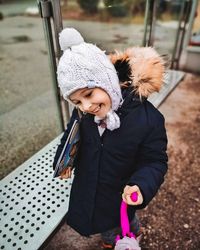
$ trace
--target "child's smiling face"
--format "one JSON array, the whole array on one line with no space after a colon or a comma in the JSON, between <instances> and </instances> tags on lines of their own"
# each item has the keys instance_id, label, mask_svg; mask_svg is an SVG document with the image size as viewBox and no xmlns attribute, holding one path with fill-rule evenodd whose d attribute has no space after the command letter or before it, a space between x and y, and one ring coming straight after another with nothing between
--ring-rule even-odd
<instances>
[{"instance_id":1,"label":"child's smiling face","mask_svg":"<svg viewBox=\"0 0 200 250\"><path fill-rule=\"evenodd\" d=\"M104 118L111 108L111 100L107 92L100 88L94 87L96 88L86 88L80 89L71 94L69 98L81 111L97 116L101 118Z\"/></svg>"}]
</instances>

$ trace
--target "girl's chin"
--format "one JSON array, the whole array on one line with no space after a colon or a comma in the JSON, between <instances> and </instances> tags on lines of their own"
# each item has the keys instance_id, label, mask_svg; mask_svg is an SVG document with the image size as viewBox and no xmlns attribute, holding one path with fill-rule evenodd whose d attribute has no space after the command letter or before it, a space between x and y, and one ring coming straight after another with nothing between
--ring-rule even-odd
<instances>
[{"instance_id":1,"label":"girl's chin","mask_svg":"<svg viewBox=\"0 0 200 250\"><path fill-rule=\"evenodd\" d=\"M95 113L96 116L102 119L106 118L107 114L109 111L110 110L106 111L108 110L100 110L99 113L98 111L96 115Z\"/></svg>"},{"instance_id":2,"label":"girl's chin","mask_svg":"<svg viewBox=\"0 0 200 250\"><path fill-rule=\"evenodd\" d=\"M104 119L106 117L106 113L99 113L97 114L96 115L96 116L102 119Z\"/></svg>"}]
</instances>

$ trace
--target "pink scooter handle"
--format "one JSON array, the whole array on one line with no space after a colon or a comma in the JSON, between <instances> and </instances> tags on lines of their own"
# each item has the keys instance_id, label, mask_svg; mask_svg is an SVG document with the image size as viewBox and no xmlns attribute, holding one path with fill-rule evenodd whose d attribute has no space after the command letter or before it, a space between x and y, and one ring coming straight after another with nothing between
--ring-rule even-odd
<instances>
[{"instance_id":1,"label":"pink scooter handle","mask_svg":"<svg viewBox=\"0 0 200 250\"><path fill-rule=\"evenodd\" d=\"M135 202L138 200L138 193L137 192L133 192L131 195L131 199L134 203Z\"/></svg>"},{"instance_id":2,"label":"pink scooter handle","mask_svg":"<svg viewBox=\"0 0 200 250\"><path fill-rule=\"evenodd\" d=\"M130 226L128 217L127 212L127 204L122 200L120 211L121 221L122 236L125 237L123 236L129 235L130 237L134 237L133 233L131 232L130 231ZM137 192L133 192L131 195L131 198L133 202L136 202L138 198L138 194Z\"/></svg>"}]
</instances>

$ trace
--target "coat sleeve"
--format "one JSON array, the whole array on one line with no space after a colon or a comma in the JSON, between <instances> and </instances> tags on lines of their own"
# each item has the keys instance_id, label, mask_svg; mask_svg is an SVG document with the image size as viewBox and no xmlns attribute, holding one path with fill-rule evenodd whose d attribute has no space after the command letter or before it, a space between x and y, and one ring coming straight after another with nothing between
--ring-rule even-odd
<instances>
[{"instance_id":1,"label":"coat sleeve","mask_svg":"<svg viewBox=\"0 0 200 250\"><path fill-rule=\"evenodd\" d=\"M56 152L53 163L53 168L55 171L55 167L59 157L62 151L66 140L70 130L74 121L78 116L78 112L77 109L74 108L73 113L72 111L72 115L68 124L67 123L67 127L60 141L60 144L59 144L57 149Z\"/></svg>"},{"instance_id":2,"label":"coat sleeve","mask_svg":"<svg viewBox=\"0 0 200 250\"><path fill-rule=\"evenodd\" d=\"M165 117L161 116L159 123L151 129L151 131L142 143L139 150L137 163L136 166L136 170L129 180L128 185L138 185L142 193L144 201L141 205L137 206L137 209L143 208L147 206L149 202L153 199L164 180L164 175L166 174L168 166L167 163L168 159L166 151L167 149L167 137L165 128L164 123L164 118Z\"/></svg>"}]
</instances>

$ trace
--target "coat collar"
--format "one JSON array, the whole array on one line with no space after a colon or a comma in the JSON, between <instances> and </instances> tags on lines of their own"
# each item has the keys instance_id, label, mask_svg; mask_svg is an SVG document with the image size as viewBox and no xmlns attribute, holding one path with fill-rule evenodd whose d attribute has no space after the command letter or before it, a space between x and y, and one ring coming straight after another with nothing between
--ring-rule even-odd
<instances>
[{"instance_id":1,"label":"coat collar","mask_svg":"<svg viewBox=\"0 0 200 250\"><path fill-rule=\"evenodd\" d=\"M123 116L127 114L132 111L132 110L138 106L142 105L147 99L143 97L141 98L136 94L133 91L132 87L128 87L123 89L122 90L122 95L124 100L121 106L117 111L117 113L119 116L123 115Z\"/></svg>"}]
</instances>

